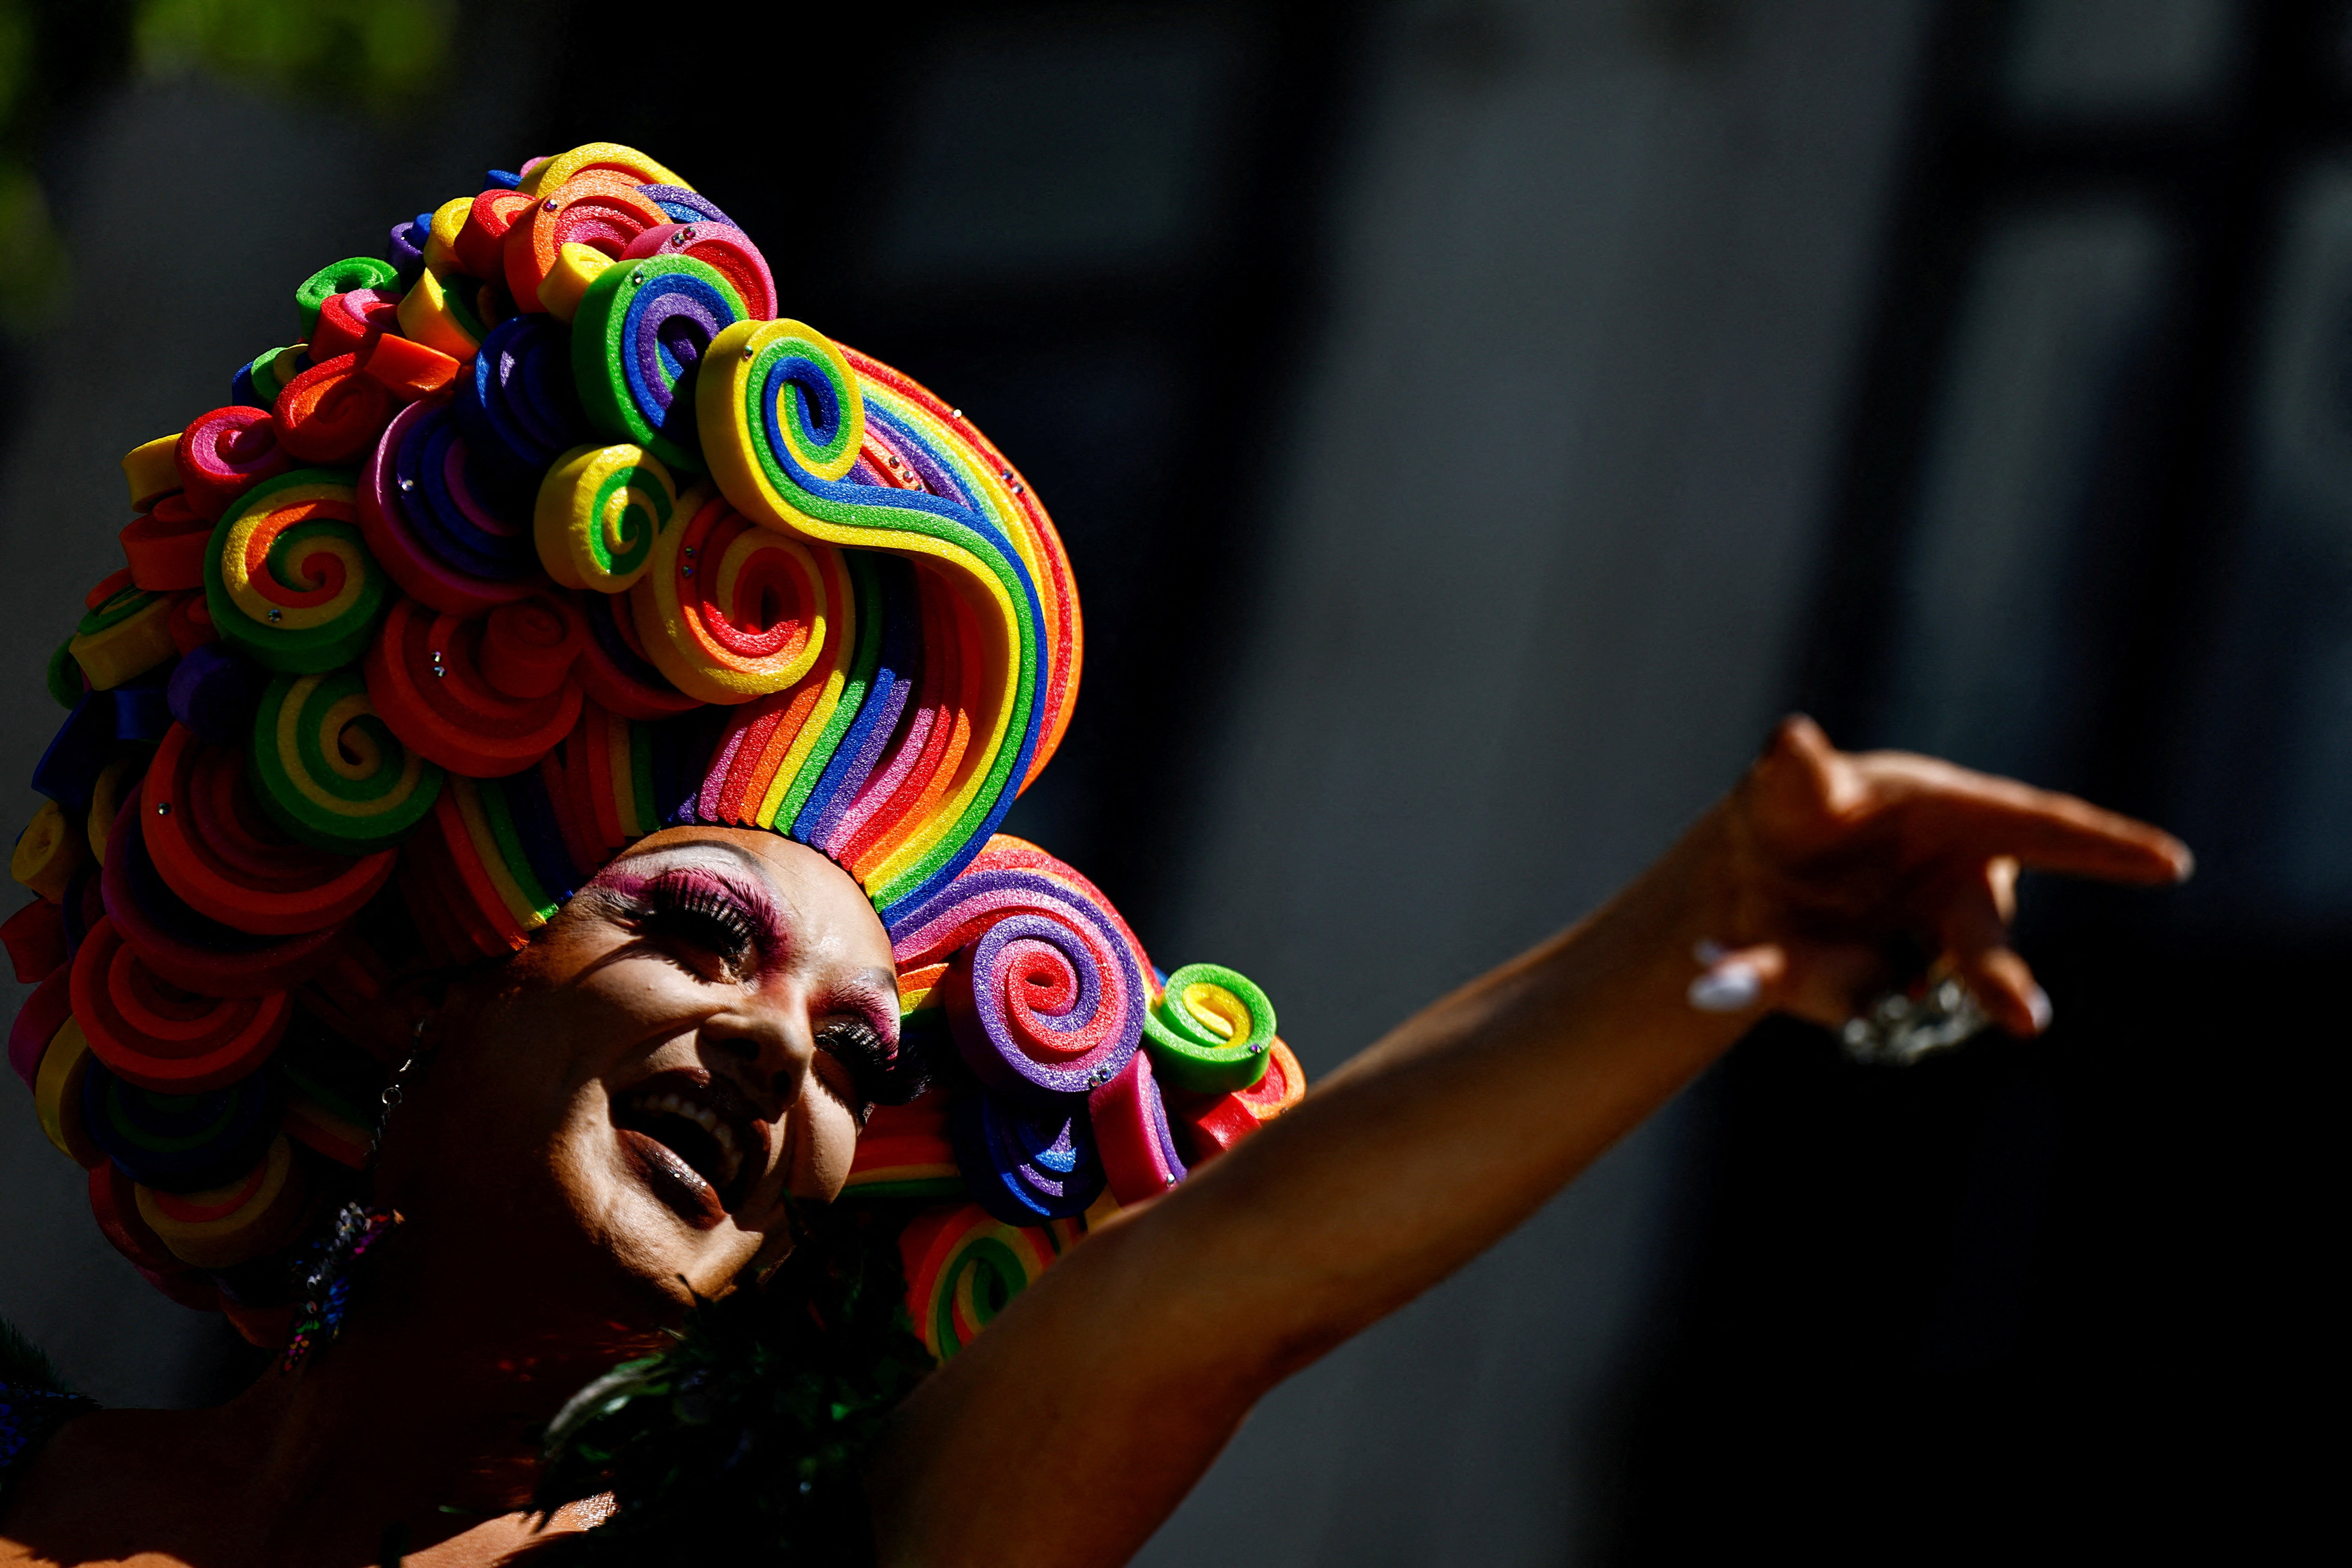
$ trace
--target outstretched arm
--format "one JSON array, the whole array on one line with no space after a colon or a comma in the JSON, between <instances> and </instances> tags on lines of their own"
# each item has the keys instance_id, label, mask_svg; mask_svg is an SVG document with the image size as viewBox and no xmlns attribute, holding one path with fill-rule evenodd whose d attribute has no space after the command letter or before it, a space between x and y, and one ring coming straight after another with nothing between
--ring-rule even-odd
<instances>
[{"instance_id":1,"label":"outstretched arm","mask_svg":"<svg viewBox=\"0 0 2352 1568\"><path fill-rule=\"evenodd\" d=\"M1038 1282L909 1401L873 1473L880 1561L890 1568L1002 1563L1055 1568L1124 1563L1186 1493L1265 1390L1443 1278L1502 1237L1774 1008L1835 1025L1890 981L1888 951L1900 942L1942 953L2004 1028L2029 1036L2047 1022L2048 1005L2005 932L2020 867L2148 885L2186 877L2189 851L2164 833L2074 800L1905 753L1842 754L1801 718L1786 722L1748 777L1652 869L1584 922L1423 1010L1323 1081L1290 1113L1160 1200L1106 1226Z\"/></svg>"}]
</instances>

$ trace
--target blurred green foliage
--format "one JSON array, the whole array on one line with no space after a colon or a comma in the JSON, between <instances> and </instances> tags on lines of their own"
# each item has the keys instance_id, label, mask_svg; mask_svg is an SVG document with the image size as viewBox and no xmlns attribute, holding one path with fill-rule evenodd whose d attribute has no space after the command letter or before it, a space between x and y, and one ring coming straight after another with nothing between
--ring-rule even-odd
<instances>
[{"instance_id":1,"label":"blurred green foliage","mask_svg":"<svg viewBox=\"0 0 2352 1568\"><path fill-rule=\"evenodd\" d=\"M433 87L446 58L452 6L445 0L138 0L131 30L136 64L143 71L167 75L200 68L297 96L335 102L357 102L375 111L394 110L423 96Z\"/></svg>"},{"instance_id":2,"label":"blurred green foliage","mask_svg":"<svg viewBox=\"0 0 2352 1568\"><path fill-rule=\"evenodd\" d=\"M432 93L448 54L455 0L0 0L0 332L20 331L42 319L64 296L68 263L36 170L38 150L62 109L132 74L172 76L201 71L299 100L394 113Z\"/></svg>"},{"instance_id":3,"label":"blurred green foliage","mask_svg":"<svg viewBox=\"0 0 2352 1568\"><path fill-rule=\"evenodd\" d=\"M46 119L43 7L19 0L0 0L0 330L12 330L36 318L61 294L66 276L65 259L44 193L30 166L30 146Z\"/></svg>"}]
</instances>

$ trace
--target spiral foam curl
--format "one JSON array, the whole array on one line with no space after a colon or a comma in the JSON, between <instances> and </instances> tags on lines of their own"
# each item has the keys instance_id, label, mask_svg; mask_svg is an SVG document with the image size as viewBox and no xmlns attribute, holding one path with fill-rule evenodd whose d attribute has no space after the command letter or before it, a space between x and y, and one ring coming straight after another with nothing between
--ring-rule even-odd
<instances>
[{"instance_id":1,"label":"spiral foam curl","mask_svg":"<svg viewBox=\"0 0 2352 1568\"><path fill-rule=\"evenodd\" d=\"M1261 992L1232 971L1196 964L1164 981L1109 901L1072 868L995 829L1067 729L1083 659L1083 626L1065 551L1034 490L964 416L906 376L782 315L774 276L752 239L673 172L632 148L592 142L393 226L386 256L331 262L295 288L303 338L235 368L226 404L127 455L126 567L90 591L47 678L68 716L35 772L45 806L11 861L35 899L0 929L31 997L10 1029L9 1052L52 1143L90 1169L92 1215L132 1265L175 1301L226 1308L249 1338L271 1332L271 1295L303 1223L363 1164L383 1070L407 1043L382 1037L388 988L404 976L513 953L629 843L680 823L768 829L812 846L856 878L885 921L900 967L905 1047L935 1080L919 1100L877 1110L849 1180L852 1194L939 1201L906 1231L911 1315L936 1355L950 1356L1106 1212L1154 1195L1293 1103L1304 1084Z\"/></svg>"}]
</instances>

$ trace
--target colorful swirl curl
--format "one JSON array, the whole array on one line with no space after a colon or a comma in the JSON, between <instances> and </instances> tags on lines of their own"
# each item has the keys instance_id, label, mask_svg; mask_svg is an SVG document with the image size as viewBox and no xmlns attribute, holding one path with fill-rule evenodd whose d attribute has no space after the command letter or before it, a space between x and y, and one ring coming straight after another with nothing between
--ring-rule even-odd
<instances>
[{"instance_id":1,"label":"colorful swirl curl","mask_svg":"<svg viewBox=\"0 0 2352 1568\"><path fill-rule=\"evenodd\" d=\"M639 180L628 172L584 165L553 184L526 189L545 194L509 226L501 246L506 284L517 306L527 312L545 310L540 287L554 268L563 245L577 244L616 258L637 235L669 221L664 208L644 194Z\"/></svg>"},{"instance_id":2,"label":"colorful swirl curl","mask_svg":"<svg viewBox=\"0 0 2352 1568\"><path fill-rule=\"evenodd\" d=\"M1108 1179L1095 1144L1094 1121L1087 1109L1061 1101L1040 1110L1015 1106L984 1093L967 1098L952 1113L952 1141L959 1163L980 1206L1007 1224L1027 1226L1083 1215L1101 1195Z\"/></svg>"},{"instance_id":3,"label":"colorful swirl curl","mask_svg":"<svg viewBox=\"0 0 2352 1568\"><path fill-rule=\"evenodd\" d=\"M892 922L895 956L904 974L950 959L940 987L958 1049L983 1086L1009 1095L1083 1095L1119 1076L1139 1047L1147 1003L1144 974L1132 937L1103 901L1036 869L1008 867L975 870Z\"/></svg>"},{"instance_id":4,"label":"colorful swirl curl","mask_svg":"<svg viewBox=\"0 0 2352 1568\"><path fill-rule=\"evenodd\" d=\"M342 928L336 924L280 937L204 915L179 895L157 868L136 815L127 810L119 816L110 839L100 882L104 916L159 976L187 990L215 996L259 995L298 985L331 963Z\"/></svg>"},{"instance_id":5,"label":"colorful swirl curl","mask_svg":"<svg viewBox=\"0 0 2352 1568\"><path fill-rule=\"evenodd\" d=\"M954 650L977 667L964 690L938 693L933 700L969 726L970 739L940 772L931 804L845 862L885 911L938 890L976 854L1033 770L1041 742L1056 741L1076 666L1075 616L1060 570L1037 571L1060 546L1013 492L1017 482L943 405L909 382L865 377L847 353L797 321L739 323L718 337L696 382L699 428L711 472L736 508L770 527L837 546L888 551L923 563L923 586L949 603L926 629L926 652ZM904 477L890 483L869 463L870 481L852 473L866 450L870 421L882 468Z\"/></svg>"},{"instance_id":6,"label":"colorful swirl curl","mask_svg":"<svg viewBox=\"0 0 2352 1568\"><path fill-rule=\"evenodd\" d=\"M676 506L685 520L653 533L646 571L630 594L645 651L676 688L698 700L723 705L740 703L791 687L816 666L831 640L854 636L854 597L839 552L755 526L705 487L688 493Z\"/></svg>"},{"instance_id":7,"label":"colorful swirl curl","mask_svg":"<svg viewBox=\"0 0 2352 1568\"><path fill-rule=\"evenodd\" d=\"M517 315L492 328L459 384L455 413L472 448L520 481L534 478L563 451L578 444L587 434L575 390L569 333L561 324L540 315Z\"/></svg>"},{"instance_id":8,"label":"colorful swirl curl","mask_svg":"<svg viewBox=\"0 0 2352 1568\"><path fill-rule=\"evenodd\" d=\"M1212 1093L1243 1090L1255 1085L1267 1069L1276 1025L1273 1005L1261 988L1238 973L1219 964L1193 964L1179 970L1163 983L1160 1001L1145 1016L1144 1027L1157 1072L1171 1087Z\"/></svg>"},{"instance_id":9,"label":"colorful swirl curl","mask_svg":"<svg viewBox=\"0 0 2352 1568\"><path fill-rule=\"evenodd\" d=\"M528 543L530 535L477 500L469 450L452 438L443 401L430 398L413 404L395 416L362 467L356 492L358 523L369 551L404 594L446 614L475 617L530 593L532 561L521 559L517 539ZM439 504L421 488L430 472L447 493ZM458 475L453 491L450 478L453 462Z\"/></svg>"},{"instance_id":10,"label":"colorful swirl curl","mask_svg":"<svg viewBox=\"0 0 2352 1568\"><path fill-rule=\"evenodd\" d=\"M1017 1226L994 1217L975 1203L932 1213L912 1222L901 1235L901 1254L908 1286L908 1305L916 1331L933 1357L943 1363L951 1359L1082 1236L1082 1228L1068 1220L1044 1226Z\"/></svg>"},{"instance_id":11,"label":"colorful swirl curl","mask_svg":"<svg viewBox=\"0 0 2352 1568\"><path fill-rule=\"evenodd\" d=\"M278 676L261 697L252 739L252 769L262 800L280 827L305 845L383 864L376 886L391 874L389 852L430 809L444 782L441 768L402 742L373 708L367 682L357 669L345 668L327 675Z\"/></svg>"},{"instance_id":12,"label":"colorful swirl curl","mask_svg":"<svg viewBox=\"0 0 2352 1568\"><path fill-rule=\"evenodd\" d=\"M633 443L572 448L555 461L539 488L534 515L537 552L550 576L563 586L616 595L633 588L651 563L655 539L672 525L681 502L676 483L660 460Z\"/></svg>"},{"instance_id":13,"label":"colorful swirl curl","mask_svg":"<svg viewBox=\"0 0 2352 1568\"><path fill-rule=\"evenodd\" d=\"M296 469L258 484L240 497L220 519L205 573L206 602L218 635L270 668L300 673L328 671L352 662L366 646L387 600L385 577L362 542L350 477L327 470Z\"/></svg>"},{"instance_id":14,"label":"colorful swirl curl","mask_svg":"<svg viewBox=\"0 0 2352 1568\"><path fill-rule=\"evenodd\" d=\"M146 852L175 896L209 919L257 934L292 936L335 927L354 914L383 888L394 870L394 857L364 835L334 837L304 819L327 814L305 795L320 773L342 773L343 793L362 800L386 761L380 739L369 734L363 689L355 706L351 671L329 677L280 677L272 683L263 721L253 728L249 765L236 748L205 743L178 723L167 733L142 784L137 819ZM337 752L334 765L306 759L304 749L322 745ZM388 760L394 772L403 771L396 747ZM410 790L428 790L438 781L420 779Z\"/></svg>"},{"instance_id":15,"label":"colorful swirl curl","mask_svg":"<svg viewBox=\"0 0 2352 1568\"><path fill-rule=\"evenodd\" d=\"M740 300L746 319L771 320L777 315L777 298L772 277L762 255L744 232L720 222L688 220L645 230L622 251L619 260L628 262L663 255L682 256L703 263L719 273Z\"/></svg>"},{"instance_id":16,"label":"colorful swirl curl","mask_svg":"<svg viewBox=\"0 0 2352 1568\"><path fill-rule=\"evenodd\" d=\"M494 494L493 482L478 464L450 404L436 402L399 435L394 482L405 504L406 516L440 561L470 576L504 584L529 578L537 563L534 542L514 502Z\"/></svg>"},{"instance_id":17,"label":"colorful swirl curl","mask_svg":"<svg viewBox=\"0 0 2352 1568\"><path fill-rule=\"evenodd\" d=\"M700 471L705 466L696 426L698 370L723 332L745 320L748 311L735 289L717 268L692 257L673 254L625 262L602 272L587 288L572 322L573 363L582 405L591 423L611 440L635 442L672 467Z\"/></svg>"}]
</instances>

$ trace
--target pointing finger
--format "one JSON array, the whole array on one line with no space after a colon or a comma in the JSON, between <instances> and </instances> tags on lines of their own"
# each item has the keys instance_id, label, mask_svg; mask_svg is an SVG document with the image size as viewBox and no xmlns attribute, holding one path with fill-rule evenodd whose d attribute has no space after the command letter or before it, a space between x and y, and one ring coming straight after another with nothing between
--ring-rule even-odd
<instances>
[{"instance_id":1,"label":"pointing finger","mask_svg":"<svg viewBox=\"0 0 2352 1568\"><path fill-rule=\"evenodd\" d=\"M1960 843L1987 857L2010 857L2032 868L2138 884L2160 884L2185 880L2193 869L2194 857L2184 843L2159 828L2070 796L1923 758L1897 755L1859 759L1867 775L1896 794L1895 812L1904 836L1920 851Z\"/></svg>"}]
</instances>

